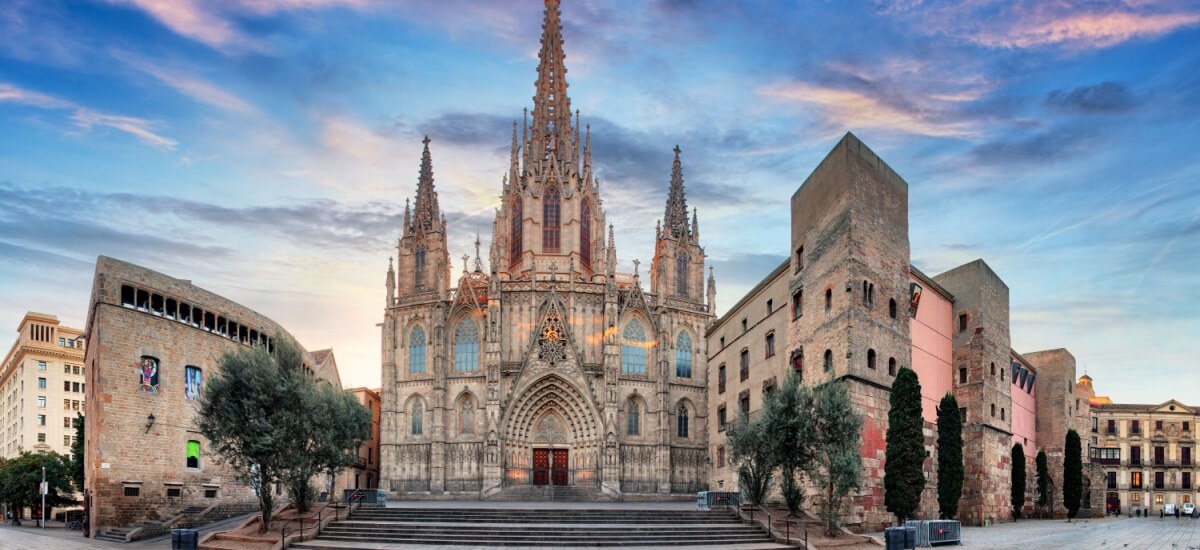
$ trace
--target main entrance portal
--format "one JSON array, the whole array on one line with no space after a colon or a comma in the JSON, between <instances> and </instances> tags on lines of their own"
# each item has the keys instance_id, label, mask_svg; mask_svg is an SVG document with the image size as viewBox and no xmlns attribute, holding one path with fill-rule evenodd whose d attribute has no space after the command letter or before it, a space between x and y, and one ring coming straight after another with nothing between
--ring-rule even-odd
<instances>
[{"instance_id":1,"label":"main entrance portal","mask_svg":"<svg viewBox=\"0 0 1200 550\"><path fill-rule=\"evenodd\" d=\"M535 448L533 452L533 477L534 485L550 485L563 486L567 485L568 475L568 449L557 449Z\"/></svg>"}]
</instances>

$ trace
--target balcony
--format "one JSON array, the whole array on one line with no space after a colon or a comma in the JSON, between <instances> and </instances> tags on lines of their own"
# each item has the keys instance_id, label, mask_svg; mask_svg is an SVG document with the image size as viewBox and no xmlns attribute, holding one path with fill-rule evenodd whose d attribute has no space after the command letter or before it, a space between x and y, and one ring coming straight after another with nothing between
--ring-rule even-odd
<instances>
[{"instance_id":1,"label":"balcony","mask_svg":"<svg viewBox=\"0 0 1200 550\"><path fill-rule=\"evenodd\" d=\"M1121 465L1121 458L1104 458L1092 457L1091 461L1099 464L1108 465Z\"/></svg>"}]
</instances>

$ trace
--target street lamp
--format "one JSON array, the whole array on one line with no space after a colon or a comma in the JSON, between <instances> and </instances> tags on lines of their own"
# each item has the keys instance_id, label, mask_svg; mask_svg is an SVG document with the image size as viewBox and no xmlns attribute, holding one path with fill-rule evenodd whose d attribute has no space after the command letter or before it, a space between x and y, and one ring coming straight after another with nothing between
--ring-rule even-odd
<instances>
[{"instance_id":1,"label":"street lamp","mask_svg":"<svg viewBox=\"0 0 1200 550\"><path fill-rule=\"evenodd\" d=\"M148 417L147 420L146 429L146 433L148 433L154 424L156 419L152 412Z\"/></svg>"}]
</instances>

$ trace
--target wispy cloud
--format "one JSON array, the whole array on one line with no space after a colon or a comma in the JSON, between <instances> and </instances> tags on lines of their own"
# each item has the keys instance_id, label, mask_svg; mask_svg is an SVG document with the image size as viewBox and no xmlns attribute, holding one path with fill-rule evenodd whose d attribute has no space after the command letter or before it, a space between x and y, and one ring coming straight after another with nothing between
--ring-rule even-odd
<instances>
[{"instance_id":1,"label":"wispy cloud","mask_svg":"<svg viewBox=\"0 0 1200 550\"><path fill-rule=\"evenodd\" d=\"M42 93L28 90L4 83L0 83L0 102L8 102L52 110L72 110L71 119L77 129L86 132L96 127L106 127L132 135L140 141L160 150L174 150L179 143L175 140L158 134L154 130L158 123L141 118L103 113L81 106L69 101Z\"/></svg>"},{"instance_id":2,"label":"wispy cloud","mask_svg":"<svg viewBox=\"0 0 1200 550\"><path fill-rule=\"evenodd\" d=\"M1096 84L1078 87L1071 90L1056 90L1048 94L1046 101L1047 105L1082 113L1114 113L1128 111L1137 106L1139 102L1130 89L1122 83L1109 81Z\"/></svg>"},{"instance_id":3,"label":"wispy cloud","mask_svg":"<svg viewBox=\"0 0 1200 550\"><path fill-rule=\"evenodd\" d=\"M190 74L195 71L170 69L128 52L117 50L112 52L113 56L133 68L149 75L171 88L201 103L220 109L240 114L251 114L256 112L255 108L244 100L216 85Z\"/></svg>"}]
</instances>

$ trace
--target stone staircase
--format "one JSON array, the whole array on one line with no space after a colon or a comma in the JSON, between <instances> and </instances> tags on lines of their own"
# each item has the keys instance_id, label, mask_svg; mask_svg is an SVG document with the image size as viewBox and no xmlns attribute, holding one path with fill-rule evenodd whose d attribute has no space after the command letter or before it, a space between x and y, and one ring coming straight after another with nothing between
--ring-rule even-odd
<instances>
[{"instance_id":1,"label":"stone staircase","mask_svg":"<svg viewBox=\"0 0 1200 550\"><path fill-rule=\"evenodd\" d=\"M290 548L315 550L346 549L373 549L396 544L442 546L458 545L483 546L591 547L604 546L641 547L651 548L675 546L752 549L778 549L790 547L777 544L760 528L741 523L731 511L709 511L645 509L631 507L617 509L491 508L363 508L354 512L349 519L330 523L316 540L292 544Z\"/></svg>"},{"instance_id":2,"label":"stone staircase","mask_svg":"<svg viewBox=\"0 0 1200 550\"><path fill-rule=\"evenodd\" d=\"M568 486L540 486L524 485L504 488L501 492L488 498L489 500L519 502L544 502L548 501L563 502L597 502L610 501L615 500L605 495L596 487Z\"/></svg>"},{"instance_id":3,"label":"stone staircase","mask_svg":"<svg viewBox=\"0 0 1200 550\"><path fill-rule=\"evenodd\" d=\"M128 534L137 527L126 527L124 528L113 528L95 536L94 539L124 543Z\"/></svg>"}]
</instances>

